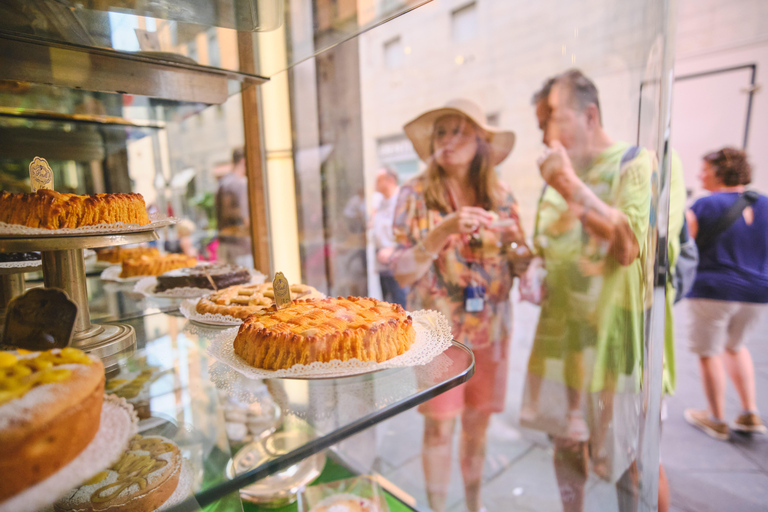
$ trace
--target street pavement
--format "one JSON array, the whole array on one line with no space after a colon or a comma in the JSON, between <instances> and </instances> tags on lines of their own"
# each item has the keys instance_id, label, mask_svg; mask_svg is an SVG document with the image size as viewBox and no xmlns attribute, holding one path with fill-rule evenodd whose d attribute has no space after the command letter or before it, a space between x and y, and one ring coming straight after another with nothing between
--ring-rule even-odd
<instances>
[{"instance_id":1,"label":"street pavement","mask_svg":"<svg viewBox=\"0 0 768 512\"><path fill-rule=\"evenodd\" d=\"M698 374L698 360L686 348L686 309L684 301L675 308L675 324L678 385L676 393L667 399L668 419L664 422L660 453L670 481L673 512L743 511L768 511L768 437L733 434L728 442L714 440L684 422L683 412L686 407L705 408L705 401ZM515 329L512 344L506 410L492 418L485 464L483 498L488 511L561 511L562 507L554 475L551 443L543 433L520 428L518 418L527 361L538 316L538 308L529 304L515 302ZM428 511L420 454L423 432L423 418L412 409L342 445L340 452L365 470L377 472L412 499L419 511ZM768 319L749 343L756 365L758 405L762 411L768 411ZM586 511L609 512L618 510L615 487L591 474L587 484ZM465 511L462 481L456 457L458 439L456 435L448 501L450 512ZM729 382L727 401L728 418L735 418L740 408L735 392Z\"/></svg>"}]
</instances>

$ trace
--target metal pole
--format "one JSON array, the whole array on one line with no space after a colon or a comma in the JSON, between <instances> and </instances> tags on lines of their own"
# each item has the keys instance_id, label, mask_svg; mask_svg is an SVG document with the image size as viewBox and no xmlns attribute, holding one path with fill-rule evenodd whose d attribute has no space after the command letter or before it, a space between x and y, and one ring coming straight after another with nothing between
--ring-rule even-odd
<instances>
[{"instance_id":1,"label":"metal pole","mask_svg":"<svg viewBox=\"0 0 768 512\"><path fill-rule=\"evenodd\" d=\"M671 175L671 148L670 144L672 92L674 81L674 52L676 0L662 0L662 24L663 52L660 78L660 97L656 154L658 158L659 177L658 182L658 202L655 231L657 235L656 257L653 268L653 302L644 347L645 352L642 395L644 407L641 414L638 466L640 475L638 512L654 512L658 510L660 425L663 378L663 357L665 341L666 279L656 279L660 274L665 276L668 264L669 210Z\"/></svg>"},{"instance_id":2,"label":"metal pole","mask_svg":"<svg viewBox=\"0 0 768 512\"><path fill-rule=\"evenodd\" d=\"M25 280L24 273L19 273L0 275L0 312L3 318L9 302L13 298L25 292Z\"/></svg>"}]
</instances>

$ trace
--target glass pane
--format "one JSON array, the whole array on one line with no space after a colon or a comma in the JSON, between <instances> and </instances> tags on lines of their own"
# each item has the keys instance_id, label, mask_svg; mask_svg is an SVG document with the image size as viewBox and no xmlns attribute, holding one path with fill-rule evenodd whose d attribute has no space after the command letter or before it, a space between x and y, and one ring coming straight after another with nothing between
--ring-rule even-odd
<instances>
[{"instance_id":1,"label":"glass pane","mask_svg":"<svg viewBox=\"0 0 768 512\"><path fill-rule=\"evenodd\" d=\"M660 355L674 340L659 330L661 317L670 312L673 289L654 288L660 240L668 240L673 267L681 228L680 167L662 166L667 92L662 86L669 65L665 29L668 13L662 1L630 6L608 1L597 11L555 0L535 5L512 2L433 2L295 65L260 88L264 133L285 130L279 144L265 136L265 151L293 157L302 280L334 295L361 293L403 303L409 310L438 309L452 318L455 338L473 348L479 370L464 390L457 390L340 445L341 454L364 471L377 471L421 508L436 510L529 508L539 510L633 510L640 500L657 500L659 399L674 388L672 354ZM670 174L674 220L667 221ZM485 209L456 214L463 206Z\"/></svg>"},{"instance_id":2,"label":"glass pane","mask_svg":"<svg viewBox=\"0 0 768 512\"><path fill-rule=\"evenodd\" d=\"M241 73L241 81L275 74L384 22L428 2L430 0L313 0L243 0L123 1L119 0L60 2L29 2L13 0L0 6L0 30L11 37L23 37L33 42L64 43L64 48L86 54L57 63L75 73L87 73L90 67L89 60L107 48L124 52L123 57L137 57L167 66L194 66L198 71L216 74L221 70ZM93 90L105 81L87 81L84 88ZM138 69L129 83L133 84L144 72ZM100 91L112 92L123 90L115 86ZM58 73L52 78L58 83L63 77ZM278 52L269 51L276 46L285 49Z\"/></svg>"}]
</instances>

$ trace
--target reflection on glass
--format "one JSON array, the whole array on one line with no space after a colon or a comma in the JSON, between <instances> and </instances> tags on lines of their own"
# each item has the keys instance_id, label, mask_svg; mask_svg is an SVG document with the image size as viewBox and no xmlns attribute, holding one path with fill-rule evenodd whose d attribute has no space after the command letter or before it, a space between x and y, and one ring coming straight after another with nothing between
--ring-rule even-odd
<instances>
[{"instance_id":1,"label":"reflection on glass","mask_svg":"<svg viewBox=\"0 0 768 512\"><path fill-rule=\"evenodd\" d=\"M76 1L72 7L57 3L30 4L21 0L13 0L0 6L0 28L8 32L87 47L105 47L167 61L208 66L270 77L403 13L429 2L425 0L343 0L338 2L293 0L172 0L127 2L118 0L100 1ZM238 42L247 45L282 45L287 51L287 60L253 59L242 63L238 58Z\"/></svg>"},{"instance_id":2,"label":"reflection on glass","mask_svg":"<svg viewBox=\"0 0 768 512\"><path fill-rule=\"evenodd\" d=\"M335 155L338 145L361 152L363 181L369 217L368 292L375 297L387 293L383 277L390 271L401 286L409 287L408 308L440 308L453 318L455 338L470 343L477 359L477 373L464 388L437 398L438 407L422 406L423 418L413 413L377 429L375 452L362 453L361 444L341 450L344 456L383 473L386 478L429 509L505 510L511 508L583 510L591 500L601 510L634 510L642 500L658 499L658 433L658 396L674 388L673 336L652 337L650 320L654 309L671 319L671 302L653 294L659 240L669 241L670 258L675 261L681 217L679 162L674 158L669 172L658 154L664 131L661 121L665 7L660 3L632 7L632 15L609 3L597 22L580 9L553 1L521 10L503 2L431 3L291 69L291 105L295 136L302 245L322 231L328 241L329 211L354 204L354 185L332 180L320 170L335 157L356 164L351 152ZM489 206L471 179L447 186L459 165L446 156L467 150L469 157L493 153L498 133L515 132L510 156L492 159L493 174L514 196L514 206ZM401 185L392 227L400 248L388 259L377 234L385 169L393 171ZM414 136L408 123L421 112L436 112L452 98L464 98L479 106L471 117L464 109L430 118L428 136ZM437 235L462 206L480 208L464 213L466 224L444 239ZM666 226L667 201L660 192L672 177L670 231L657 232L657 224ZM644 99L638 120L638 84L653 81L657 88ZM597 43L609 34L626 36L633 42L609 48ZM532 28L532 20L548 18L546 35ZM513 278L526 270L526 246L537 256L519 281ZM363 134L347 138L346 125L359 123ZM437 189L446 196L444 204L428 199ZM633 15L654 21L648 26L630 20ZM325 267L334 269L336 253L329 253ZM557 77L557 84L541 90L548 77ZM306 277L310 260L304 252L301 258ZM493 238L501 227L516 232ZM452 205L445 190L462 199ZM568 68L584 69L584 73L562 74ZM302 151L315 152L310 166ZM637 461L646 462L641 480ZM627 18L620 29L614 20Z\"/></svg>"}]
</instances>

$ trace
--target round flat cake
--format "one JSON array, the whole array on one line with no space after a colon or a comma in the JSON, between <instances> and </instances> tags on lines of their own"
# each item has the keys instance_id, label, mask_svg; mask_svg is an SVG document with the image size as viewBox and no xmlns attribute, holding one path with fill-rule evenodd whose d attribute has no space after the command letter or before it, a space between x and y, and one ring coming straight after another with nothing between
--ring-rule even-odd
<instances>
[{"instance_id":1,"label":"round flat cake","mask_svg":"<svg viewBox=\"0 0 768 512\"><path fill-rule=\"evenodd\" d=\"M101 361L73 348L21 354L0 351L0 467L0 502L43 480L73 460L93 439L99 428L104 392L104 369Z\"/></svg>"},{"instance_id":2,"label":"round flat cake","mask_svg":"<svg viewBox=\"0 0 768 512\"><path fill-rule=\"evenodd\" d=\"M156 293L178 288L187 287L215 290L250 282L252 276L247 268L235 265L218 263L216 264L181 268L169 271L157 277Z\"/></svg>"},{"instance_id":3,"label":"round flat cake","mask_svg":"<svg viewBox=\"0 0 768 512\"><path fill-rule=\"evenodd\" d=\"M274 296L273 283L250 285L232 286L209 295L200 299L197 304L196 311L202 314L217 314L230 316L244 320L249 316L257 312L274 305ZM314 288L303 284L291 284L290 288L291 300L303 299L307 300L311 299L324 298L324 295Z\"/></svg>"},{"instance_id":4,"label":"round flat cake","mask_svg":"<svg viewBox=\"0 0 768 512\"><path fill-rule=\"evenodd\" d=\"M148 512L156 510L174 493L178 484L182 465L182 457L178 446L166 437L137 435L130 441L128 449L112 467L95 475L80 486L70 491L68 495L55 503L54 509L59 512Z\"/></svg>"},{"instance_id":5,"label":"round flat cake","mask_svg":"<svg viewBox=\"0 0 768 512\"><path fill-rule=\"evenodd\" d=\"M137 193L116 193L89 195L63 194L49 189L40 189L33 193L12 193L0 190L0 222L22 225L29 227L49 229L72 228L102 224L123 223L145 225L150 223L143 196Z\"/></svg>"},{"instance_id":6,"label":"round flat cake","mask_svg":"<svg viewBox=\"0 0 768 512\"><path fill-rule=\"evenodd\" d=\"M307 365L315 362L346 361L352 359L381 362L388 360L407 351L415 341L415 332L411 318L401 306L369 298L343 297L313 300L296 300L278 311L274 306L257 312L246 319L239 329L234 342L234 352L252 366L268 370L287 369L297 364Z\"/></svg>"}]
</instances>

